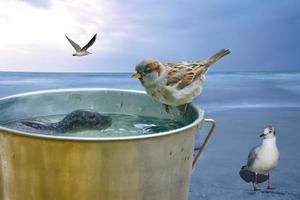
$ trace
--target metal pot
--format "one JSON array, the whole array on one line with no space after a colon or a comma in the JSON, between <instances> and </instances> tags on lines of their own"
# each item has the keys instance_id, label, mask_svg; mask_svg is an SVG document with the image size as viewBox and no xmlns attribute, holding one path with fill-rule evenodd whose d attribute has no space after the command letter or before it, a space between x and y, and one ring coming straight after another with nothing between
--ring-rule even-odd
<instances>
[{"instance_id":1,"label":"metal pot","mask_svg":"<svg viewBox=\"0 0 300 200\"><path fill-rule=\"evenodd\" d=\"M70 89L66 90L54 90L35 92L12 96L0 99L0 200L64 200L73 199L86 200L90 199L97 200L187 200L189 184L192 169L208 141L215 127L215 122L210 119L203 119L204 112L194 106L190 107L188 113L183 116L177 109L172 109L171 113L164 112L161 105L147 96L144 92L125 90L101 89ZM51 115L64 114L80 108L91 108L100 112L121 113L174 119L179 120L187 120L188 125L171 131L148 135L124 137L74 137L45 135L19 131L7 128L2 125L10 121L32 117ZM193 157L195 137L204 122L210 122L212 126L198 153Z\"/></svg>"}]
</instances>

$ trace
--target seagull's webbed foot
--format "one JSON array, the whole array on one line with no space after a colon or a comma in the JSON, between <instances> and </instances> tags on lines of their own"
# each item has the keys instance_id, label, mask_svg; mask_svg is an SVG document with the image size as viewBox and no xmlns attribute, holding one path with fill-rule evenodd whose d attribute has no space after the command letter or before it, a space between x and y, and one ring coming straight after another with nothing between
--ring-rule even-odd
<instances>
[{"instance_id":1,"label":"seagull's webbed foot","mask_svg":"<svg viewBox=\"0 0 300 200\"><path fill-rule=\"evenodd\" d=\"M253 191L256 192L261 190L258 188L257 187L257 183L253 183Z\"/></svg>"},{"instance_id":2,"label":"seagull's webbed foot","mask_svg":"<svg viewBox=\"0 0 300 200\"><path fill-rule=\"evenodd\" d=\"M267 186L267 189L270 190L275 190L276 188L275 187Z\"/></svg>"},{"instance_id":3,"label":"seagull's webbed foot","mask_svg":"<svg viewBox=\"0 0 300 200\"><path fill-rule=\"evenodd\" d=\"M270 171L268 174L268 183L267 188L268 190L272 190L276 188L272 187L271 188L270 181Z\"/></svg>"}]
</instances>

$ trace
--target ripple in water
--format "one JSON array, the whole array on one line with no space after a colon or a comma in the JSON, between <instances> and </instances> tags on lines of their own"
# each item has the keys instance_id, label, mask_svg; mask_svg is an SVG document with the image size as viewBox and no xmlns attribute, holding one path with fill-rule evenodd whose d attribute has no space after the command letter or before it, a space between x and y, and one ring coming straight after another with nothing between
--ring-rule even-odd
<instances>
[{"instance_id":1,"label":"ripple in water","mask_svg":"<svg viewBox=\"0 0 300 200\"><path fill-rule=\"evenodd\" d=\"M136 115L114 114L105 113L105 115L112 117L112 124L109 128L102 130L83 130L75 132L70 132L60 133L53 131L48 131L35 129L27 126L23 124L18 121L11 122L5 125L6 127L17 130L26 132L42 134L49 135L66 136L79 137L116 137L129 136L146 135L151 134L168 131L182 127L186 125L185 123L169 119L163 119L152 117L140 116ZM53 116L44 116L27 119L24 120L42 121L41 122L51 123L58 122L66 116L64 115L57 115Z\"/></svg>"}]
</instances>

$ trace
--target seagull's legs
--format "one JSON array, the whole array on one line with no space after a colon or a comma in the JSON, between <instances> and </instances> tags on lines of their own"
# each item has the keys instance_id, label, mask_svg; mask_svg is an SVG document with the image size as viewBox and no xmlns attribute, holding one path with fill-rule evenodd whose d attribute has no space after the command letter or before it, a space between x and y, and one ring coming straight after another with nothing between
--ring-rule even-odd
<instances>
[{"instance_id":1,"label":"seagull's legs","mask_svg":"<svg viewBox=\"0 0 300 200\"><path fill-rule=\"evenodd\" d=\"M257 188L257 184L258 180L257 173L255 173L255 181L253 185L253 189L254 191L258 191L261 190Z\"/></svg>"},{"instance_id":2,"label":"seagull's legs","mask_svg":"<svg viewBox=\"0 0 300 200\"><path fill-rule=\"evenodd\" d=\"M270 181L270 172L268 172L268 182L267 189L276 189L272 187L271 188Z\"/></svg>"}]
</instances>

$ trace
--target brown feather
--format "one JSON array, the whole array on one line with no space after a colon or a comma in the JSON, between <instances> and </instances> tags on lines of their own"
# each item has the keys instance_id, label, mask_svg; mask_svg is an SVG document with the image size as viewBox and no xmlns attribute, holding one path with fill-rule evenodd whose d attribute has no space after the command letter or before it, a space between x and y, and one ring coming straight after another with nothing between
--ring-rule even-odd
<instances>
[{"instance_id":1,"label":"brown feather","mask_svg":"<svg viewBox=\"0 0 300 200\"><path fill-rule=\"evenodd\" d=\"M207 71L207 68L203 65L193 65L193 66L181 64L172 64L171 63L164 65L167 67L168 71L168 76L167 85L173 85L177 84L177 89L182 89L189 85L202 75Z\"/></svg>"},{"instance_id":2,"label":"brown feather","mask_svg":"<svg viewBox=\"0 0 300 200\"><path fill-rule=\"evenodd\" d=\"M159 76L160 76L161 72L160 63L156 61L154 62L152 62L146 65L146 68L148 68L152 71L157 71Z\"/></svg>"}]
</instances>

